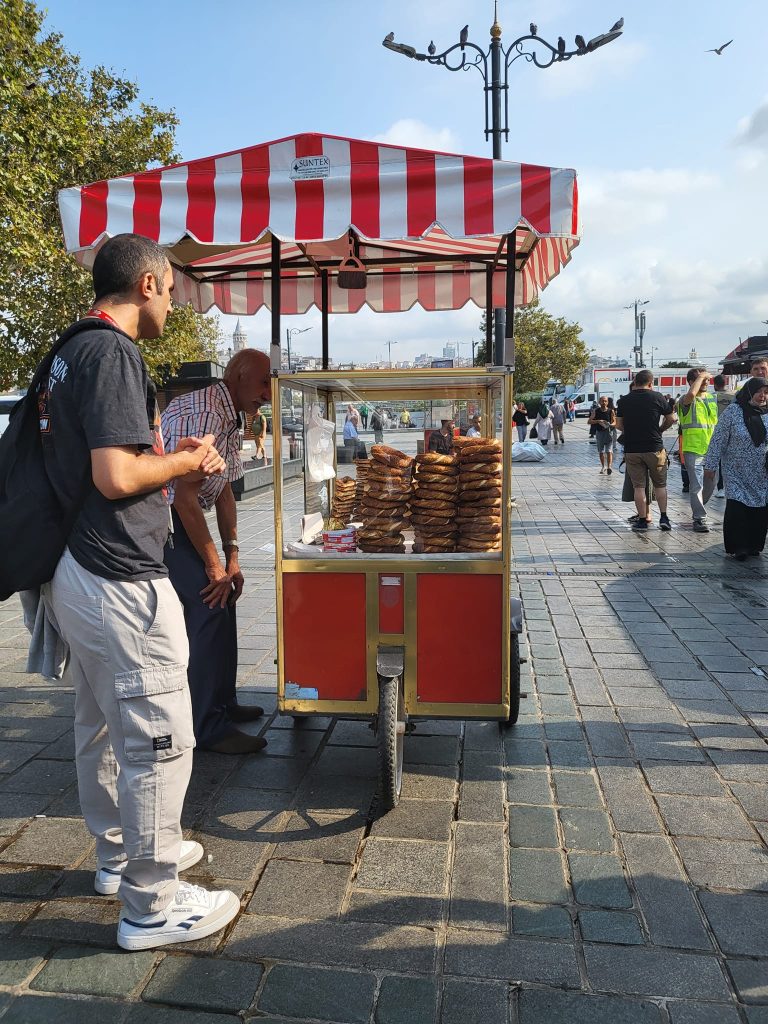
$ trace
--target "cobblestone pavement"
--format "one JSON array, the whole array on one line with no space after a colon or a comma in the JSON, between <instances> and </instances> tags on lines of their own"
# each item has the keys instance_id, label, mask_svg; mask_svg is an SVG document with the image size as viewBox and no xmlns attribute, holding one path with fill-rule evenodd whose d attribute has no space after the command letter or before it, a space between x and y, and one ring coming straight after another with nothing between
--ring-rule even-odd
<instances>
[{"instance_id":1,"label":"cobblestone pavement","mask_svg":"<svg viewBox=\"0 0 768 1024\"><path fill-rule=\"evenodd\" d=\"M118 904L92 891L93 847L79 816L72 748L72 693L23 673L26 640L16 601L0 607L0 761L0 1012L3 1024L115 1022L121 1024L222 1024L239 1019L426 1024L657 1024L765 1024L768 1020L768 759L764 742L768 724L768 589L761 565L725 562L714 498L710 535L693 535L673 469L672 533L631 534L620 498L622 475L601 476L583 422L567 429L567 445L516 474L515 581L525 601L524 712L516 729L503 733L495 723L422 723L406 741L405 796L397 810L376 821L370 816L376 768L372 734L364 723L318 719L300 727L269 714L267 755L247 759L197 754L184 825L212 856L189 876L200 883L230 886L242 896L242 913L225 932L193 946L127 955L113 945ZM241 698L274 707L275 617L271 565L270 493L240 506L248 589L240 607Z\"/></svg>"}]
</instances>

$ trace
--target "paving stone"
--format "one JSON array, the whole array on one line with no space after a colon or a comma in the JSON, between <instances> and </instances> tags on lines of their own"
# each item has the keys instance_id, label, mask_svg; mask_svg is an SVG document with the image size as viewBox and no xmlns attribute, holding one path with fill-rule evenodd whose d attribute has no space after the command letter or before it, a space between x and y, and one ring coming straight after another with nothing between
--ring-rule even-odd
<instances>
[{"instance_id":1,"label":"paving stone","mask_svg":"<svg viewBox=\"0 0 768 1024\"><path fill-rule=\"evenodd\" d=\"M76 772L74 764L53 760L37 760L23 764L43 748L38 745L7 743L0 746L10 748L4 753L5 761L0 760L0 771L12 771L14 762L25 765L3 781L2 788L4 792L49 794L58 795L76 782ZM9 766L2 767L3 762Z\"/></svg>"},{"instance_id":2,"label":"paving stone","mask_svg":"<svg viewBox=\"0 0 768 1024\"><path fill-rule=\"evenodd\" d=\"M754 839L755 833L737 806L731 800L700 796L682 796L658 795L657 800L663 817L672 835L708 836L713 838Z\"/></svg>"},{"instance_id":3,"label":"paving stone","mask_svg":"<svg viewBox=\"0 0 768 1024\"><path fill-rule=\"evenodd\" d=\"M603 852L611 852L614 848L614 841L608 816L602 810L574 807L560 808L559 816L567 849L588 850Z\"/></svg>"},{"instance_id":4,"label":"paving stone","mask_svg":"<svg viewBox=\"0 0 768 1024\"><path fill-rule=\"evenodd\" d=\"M650 1002L610 996L594 995L581 992L565 992L553 990L524 989L519 996L519 1024L539 1024L543 1022L561 1022L569 1024L660 1024L662 1017L658 1007Z\"/></svg>"},{"instance_id":5,"label":"paving stone","mask_svg":"<svg viewBox=\"0 0 768 1024\"><path fill-rule=\"evenodd\" d=\"M288 820L274 854L275 859L316 860L340 863L354 863L365 828L365 820L359 815L340 817L314 812L305 814L293 814Z\"/></svg>"},{"instance_id":6,"label":"paving stone","mask_svg":"<svg viewBox=\"0 0 768 1024\"><path fill-rule=\"evenodd\" d=\"M753 957L768 956L768 920L765 914L765 898L748 894L730 894L707 892L701 892L700 899L705 913L720 946L726 953Z\"/></svg>"},{"instance_id":7,"label":"paving stone","mask_svg":"<svg viewBox=\"0 0 768 1024\"><path fill-rule=\"evenodd\" d=\"M0 895L15 897L43 897L51 893L53 889L62 877L62 873L58 871L32 868L24 868L16 866L0 864Z\"/></svg>"},{"instance_id":8,"label":"paving stone","mask_svg":"<svg viewBox=\"0 0 768 1024\"><path fill-rule=\"evenodd\" d=\"M552 776L555 785L556 801L559 805L578 807L602 808L602 803L594 775L590 772L553 770Z\"/></svg>"},{"instance_id":9,"label":"paving stone","mask_svg":"<svg viewBox=\"0 0 768 1024\"><path fill-rule=\"evenodd\" d=\"M502 743L501 731L497 722L473 721L467 721L465 725L464 742L465 757L467 751L488 751L500 755Z\"/></svg>"},{"instance_id":10,"label":"paving stone","mask_svg":"<svg viewBox=\"0 0 768 1024\"><path fill-rule=\"evenodd\" d=\"M584 724L590 748L595 756L622 758L628 757L630 753L628 742L622 727L616 719L612 712L608 712L610 719L604 721L594 720L598 709L595 709L590 716L585 716Z\"/></svg>"},{"instance_id":11,"label":"paving stone","mask_svg":"<svg viewBox=\"0 0 768 1024\"><path fill-rule=\"evenodd\" d=\"M350 920L368 922L377 922L395 925L408 925L429 928L435 928L441 924L444 916L447 901L439 897L406 895L356 889L352 892L345 917Z\"/></svg>"},{"instance_id":12,"label":"paving stone","mask_svg":"<svg viewBox=\"0 0 768 1024\"><path fill-rule=\"evenodd\" d=\"M253 881L271 848L270 842L280 838L278 832L271 836L262 833L262 841L251 841L246 833L238 833L231 830L216 830L207 826L203 832L192 832L188 838L201 842L207 855L194 867L194 876L205 884L216 879L223 878L246 881ZM207 856L212 856L212 862L207 862Z\"/></svg>"},{"instance_id":13,"label":"paving stone","mask_svg":"<svg viewBox=\"0 0 768 1024\"><path fill-rule=\"evenodd\" d=\"M315 777L310 775L300 787L297 793L296 800L298 808L313 811L324 811L336 814L351 813L361 811L366 814L370 808L375 790L375 784L372 780L343 777Z\"/></svg>"},{"instance_id":14,"label":"paving stone","mask_svg":"<svg viewBox=\"0 0 768 1024\"><path fill-rule=\"evenodd\" d=\"M562 859L559 851L521 849L513 848L510 854L510 895L513 900L540 903L567 903L570 899L570 892L564 876Z\"/></svg>"},{"instance_id":15,"label":"paving stone","mask_svg":"<svg viewBox=\"0 0 768 1024\"><path fill-rule=\"evenodd\" d=\"M213 1014L205 1012L141 1003L132 1007L128 1012L123 1024L234 1024L241 1019L231 1015ZM259 1024L280 1024L272 1018L259 1018Z\"/></svg>"},{"instance_id":16,"label":"paving stone","mask_svg":"<svg viewBox=\"0 0 768 1024\"><path fill-rule=\"evenodd\" d=\"M447 766L430 765L426 766L404 765L401 798L406 799L425 800L429 799L440 800L451 800L455 798L457 779L457 765Z\"/></svg>"},{"instance_id":17,"label":"paving stone","mask_svg":"<svg viewBox=\"0 0 768 1024\"><path fill-rule=\"evenodd\" d=\"M448 844L371 838L367 841L356 883L359 888L441 895L446 892L448 849Z\"/></svg>"},{"instance_id":18,"label":"paving stone","mask_svg":"<svg viewBox=\"0 0 768 1024\"><path fill-rule=\"evenodd\" d=\"M768 859L764 848L757 843L693 838L676 838L675 843L691 880L695 885L725 889L768 891Z\"/></svg>"},{"instance_id":19,"label":"paving stone","mask_svg":"<svg viewBox=\"0 0 768 1024\"><path fill-rule=\"evenodd\" d=\"M671 1024L739 1024L741 1019L735 1006L721 1003L714 1004L673 1002L668 1002L667 1007Z\"/></svg>"},{"instance_id":20,"label":"paving stone","mask_svg":"<svg viewBox=\"0 0 768 1024\"><path fill-rule=\"evenodd\" d=\"M36 814L42 810L50 800L50 796L39 794L0 793L0 836L9 836L13 835Z\"/></svg>"},{"instance_id":21,"label":"paving stone","mask_svg":"<svg viewBox=\"0 0 768 1024\"><path fill-rule=\"evenodd\" d=\"M738 724L743 721L743 717L735 705L742 706L736 699L733 703L724 699L714 700L682 699L677 698L676 703L677 707L689 723L700 722L709 723Z\"/></svg>"},{"instance_id":22,"label":"paving stone","mask_svg":"<svg viewBox=\"0 0 768 1024\"><path fill-rule=\"evenodd\" d=\"M528 804L545 805L552 802L552 793L549 783L549 774L547 770L510 769L507 773L507 795L510 802L520 804Z\"/></svg>"},{"instance_id":23,"label":"paving stone","mask_svg":"<svg viewBox=\"0 0 768 1024\"><path fill-rule=\"evenodd\" d=\"M701 750L693 743L689 737L671 733L645 731L641 732L631 732L630 738L638 760L669 760L689 762L705 762L705 757Z\"/></svg>"},{"instance_id":24,"label":"paving stone","mask_svg":"<svg viewBox=\"0 0 768 1024\"><path fill-rule=\"evenodd\" d=\"M442 1011L440 1019L441 1024L507 1024L509 996L506 984L490 982L478 982L455 978L446 978L443 985Z\"/></svg>"},{"instance_id":25,"label":"paving stone","mask_svg":"<svg viewBox=\"0 0 768 1024\"><path fill-rule=\"evenodd\" d=\"M571 944L502 936L492 932L449 929L446 942L445 969L447 973L475 978L488 978L565 986L578 986L580 982L575 950Z\"/></svg>"},{"instance_id":26,"label":"paving stone","mask_svg":"<svg viewBox=\"0 0 768 1024\"><path fill-rule=\"evenodd\" d=\"M31 987L36 990L59 993L79 993L102 996L125 997L144 982L158 958L155 952L137 952L128 957L118 951L100 951L85 947L71 947L57 950L34 980Z\"/></svg>"},{"instance_id":27,"label":"paving stone","mask_svg":"<svg viewBox=\"0 0 768 1024\"><path fill-rule=\"evenodd\" d=\"M351 873L349 866L319 863L271 860L265 868L247 908L248 914L258 914L286 918L334 918L339 912Z\"/></svg>"},{"instance_id":28,"label":"paving stone","mask_svg":"<svg viewBox=\"0 0 768 1024\"><path fill-rule=\"evenodd\" d=\"M404 745L404 762L408 764L455 765L458 761L459 741L457 737L451 736L421 736L417 734L408 737Z\"/></svg>"},{"instance_id":29,"label":"paving stone","mask_svg":"<svg viewBox=\"0 0 768 1024\"><path fill-rule=\"evenodd\" d=\"M543 743L532 740L517 740L514 736L508 734L504 742L506 764L511 767L530 768L538 768L545 767L547 763L546 751Z\"/></svg>"},{"instance_id":30,"label":"paving stone","mask_svg":"<svg viewBox=\"0 0 768 1024\"><path fill-rule=\"evenodd\" d=\"M278 841L281 832L289 817L289 808L292 798L289 793L266 790L248 789L231 786L218 795L204 817L204 824L218 830L227 830L234 834L238 832L246 832L249 841L272 842Z\"/></svg>"},{"instance_id":31,"label":"paving stone","mask_svg":"<svg viewBox=\"0 0 768 1024\"><path fill-rule=\"evenodd\" d=\"M540 807L529 805L510 805L509 812L510 816L509 835L509 840L512 846L544 848L556 848L561 845L557 831L557 820L554 810L550 807Z\"/></svg>"},{"instance_id":32,"label":"paving stone","mask_svg":"<svg viewBox=\"0 0 768 1024\"><path fill-rule=\"evenodd\" d=\"M630 731L635 730L642 731L687 733L688 729L682 716L678 711L669 708L661 715L658 710L649 708L622 707L617 710L619 718L626 729Z\"/></svg>"},{"instance_id":33,"label":"paving stone","mask_svg":"<svg viewBox=\"0 0 768 1024\"><path fill-rule=\"evenodd\" d=\"M542 693L539 697L539 701L542 713L546 722L552 720L577 719L576 706L570 695ZM515 729L515 734L520 735L519 724ZM538 726L539 734L535 738L541 738L541 726Z\"/></svg>"},{"instance_id":34,"label":"paving stone","mask_svg":"<svg viewBox=\"0 0 768 1024\"><path fill-rule=\"evenodd\" d=\"M252 961L269 959L306 964L314 964L431 975L434 971L436 934L431 930L413 927L395 927L385 924L350 921L297 922L291 920L244 915L238 921L225 946L227 957Z\"/></svg>"},{"instance_id":35,"label":"paving stone","mask_svg":"<svg viewBox=\"0 0 768 1024\"><path fill-rule=\"evenodd\" d=\"M699 796L721 797L726 794L719 776L713 767L702 765L689 766L682 764L672 764L668 762L644 762L643 771L651 789L658 793L664 793Z\"/></svg>"},{"instance_id":36,"label":"paving stone","mask_svg":"<svg viewBox=\"0 0 768 1024\"><path fill-rule=\"evenodd\" d=\"M631 907L632 903L631 895L624 879L620 861L616 856L609 854L596 855L577 853L569 853L568 858L576 902L591 906L621 909Z\"/></svg>"},{"instance_id":37,"label":"paving stone","mask_svg":"<svg viewBox=\"0 0 768 1024\"><path fill-rule=\"evenodd\" d=\"M700 912L673 851L670 841L664 836L622 834L621 839L627 863L648 927L652 942L658 945L694 949L711 949L711 942L701 919Z\"/></svg>"},{"instance_id":38,"label":"paving stone","mask_svg":"<svg viewBox=\"0 0 768 1024\"><path fill-rule=\"evenodd\" d=\"M593 911L581 910L578 915L582 934L585 941L599 942L628 945L644 944L644 940L638 919L634 914L612 911Z\"/></svg>"},{"instance_id":39,"label":"paving stone","mask_svg":"<svg viewBox=\"0 0 768 1024\"><path fill-rule=\"evenodd\" d=\"M421 1024L433 1024L436 1015L437 987L435 980L428 978L386 977L382 981L374 1018L375 1024L412 1024L417 1021Z\"/></svg>"},{"instance_id":40,"label":"paving stone","mask_svg":"<svg viewBox=\"0 0 768 1024\"><path fill-rule=\"evenodd\" d=\"M582 742L558 741L548 741L549 760L553 768L592 768L592 762L586 745Z\"/></svg>"},{"instance_id":41,"label":"paving stone","mask_svg":"<svg viewBox=\"0 0 768 1024\"><path fill-rule=\"evenodd\" d=\"M480 781L464 780L461 785L458 813L459 819L465 821L503 822L504 818L504 787L500 781L492 781L484 782Z\"/></svg>"},{"instance_id":42,"label":"paving stone","mask_svg":"<svg viewBox=\"0 0 768 1024\"><path fill-rule=\"evenodd\" d=\"M712 956L636 947L615 947L586 943L584 949L588 980L594 989L601 991L664 997L709 999L727 1001L729 997L729 990L717 960Z\"/></svg>"},{"instance_id":43,"label":"paving stone","mask_svg":"<svg viewBox=\"0 0 768 1024\"><path fill-rule=\"evenodd\" d=\"M336 720L328 742L329 746L356 746L375 747L377 742L375 734L368 721L342 720Z\"/></svg>"},{"instance_id":44,"label":"paving stone","mask_svg":"<svg viewBox=\"0 0 768 1024\"><path fill-rule=\"evenodd\" d=\"M755 782L764 784L768 783L768 758L763 754L751 751L740 751L736 752L712 750L709 755L723 778L729 781L738 782Z\"/></svg>"},{"instance_id":45,"label":"paving stone","mask_svg":"<svg viewBox=\"0 0 768 1024\"><path fill-rule=\"evenodd\" d=\"M453 819L453 804L447 801L401 800L395 808L376 820L371 829L371 837L384 838L420 839L439 841L448 841L451 836L451 827Z\"/></svg>"},{"instance_id":46,"label":"paving stone","mask_svg":"<svg viewBox=\"0 0 768 1024\"><path fill-rule=\"evenodd\" d=\"M49 947L46 943L20 939L10 939L2 938L0 942L0 985L7 986L22 985L38 968L43 961Z\"/></svg>"},{"instance_id":47,"label":"paving stone","mask_svg":"<svg viewBox=\"0 0 768 1024\"><path fill-rule=\"evenodd\" d=\"M57 899L43 905L35 917L23 925L24 938L31 937L101 946L114 949L119 910L119 903L111 901L98 903L88 903L81 900L67 900Z\"/></svg>"},{"instance_id":48,"label":"paving stone","mask_svg":"<svg viewBox=\"0 0 768 1024\"><path fill-rule=\"evenodd\" d=\"M564 907L556 906L527 906L520 904L515 904L512 909L513 921L513 930L515 934L533 936L542 938L573 939L573 924L569 913Z\"/></svg>"},{"instance_id":49,"label":"paving stone","mask_svg":"<svg viewBox=\"0 0 768 1024\"><path fill-rule=\"evenodd\" d=\"M106 1020L118 1020L124 1009L124 1004L103 1001L89 1002L79 998L56 996L23 994L11 1002L2 1019L5 1024L84 1024L102 1024ZM197 1024L193 1020L188 1024Z\"/></svg>"},{"instance_id":50,"label":"paving stone","mask_svg":"<svg viewBox=\"0 0 768 1024\"><path fill-rule=\"evenodd\" d=\"M616 706L640 707L664 709L672 708L672 704L669 698L660 688L644 687L634 687L619 685L609 685L608 689Z\"/></svg>"},{"instance_id":51,"label":"paving stone","mask_svg":"<svg viewBox=\"0 0 768 1024\"><path fill-rule=\"evenodd\" d=\"M731 784L731 789L751 820L768 821L768 785L744 784Z\"/></svg>"},{"instance_id":52,"label":"paving stone","mask_svg":"<svg viewBox=\"0 0 768 1024\"><path fill-rule=\"evenodd\" d=\"M549 721L545 720L544 729L547 740L583 741L584 737L584 731L579 721L575 719Z\"/></svg>"},{"instance_id":53,"label":"paving stone","mask_svg":"<svg viewBox=\"0 0 768 1024\"><path fill-rule=\"evenodd\" d=\"M456 827L454 862L451 877L450 923L454 926L472 928L486 928L505 931L507 926L505 898L505 839L503 826L459 822Z\"/></svg>"},{"instance_id":54,"label":"paving stone","mask_svg":"<svg viewBox=\"0 0 768 1024\"><path fill-rule=\"evenodd\" d=\"M315 730L301 729L279 729L271 728L263 735L268 744L265 754L269 758L278 757L300 758L308 761L313 757L324 738L324 733ZM266 757L260 757L258 761L264 761Z\"/></svg>"},{"instance_id":55,"label":"paving stone","mask_svg":"<svg viewBox=\"0 0 768 1024\"><path fill-rule=\"evenodd\" d=\"M20 837L5 848L0 856L1 862L12 863L67 866L76 862L87 852L92 840L81 819L47 818L33 820L23 832Z\"/></svg>"},{"instance_id":56,"label":"paving stone","mask_svg":"<svg viewBox=\"0 0 768 1024\"><path fill-rule=\"evenodd\" d=\"M661 822L646 785L642 773L632 764L608 765L601 765L597 768L610 814L616 829L620 831L632 831L653 833L661 831Z\"/></svg>"},{"instance_id":57,"label":"paving stone","mask_svg":"<svg viewBox=\"0 0 768 1024\"><path fill-rule=\"evenodd\" d=\"M259 1010L266 1013L275 1013L282 1016L330 1020L344 1024L368 1024L373 1006L376 980L373 975L350 971L326 970L308 967L297 967L277 964L270 970L258 1001Z\"/></svg>"}]
</instances>

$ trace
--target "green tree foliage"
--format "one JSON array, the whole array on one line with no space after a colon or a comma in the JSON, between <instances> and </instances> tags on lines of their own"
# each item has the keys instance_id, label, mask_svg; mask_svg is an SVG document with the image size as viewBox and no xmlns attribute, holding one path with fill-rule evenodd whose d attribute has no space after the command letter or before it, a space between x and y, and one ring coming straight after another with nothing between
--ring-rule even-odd
<instances>
[{"instance_id":1,"label":"green tree foliage","mask_svg":"<svg viewBox=\"0 0 768 1024\"><path fill-rule=\"evenodd\" d=\"M91 297L90 278L65 252L55 196L60 188L109 178L178 159L174 151L175 114L139 101L139 87L101 67L86 72L78 57L67 52L60 35L43 32L44 13L31 0L0 0L0 261L0 390L24 384L58 333L87 309ZM144 348L148 355L164 352L153 366L204 356L194 341L208 342L208 318L193 321L194 313L174 313L165 338ZM171 339L188 346L171 353Z\"/></svg>"},{"instance_id":2,"label":"green tree foliage","mask_svg":"<svg viewBox=\"0 0 768 1024\"><path fill-rule=\"evenodd\" d=\"M515 310L515 393L540 391L549 378L557 378L568 384L574 381L588 364L589 350L580 337L583 329L577 322L570 323L562 317L556 318L546 312L536 300L529 305ZM481 341L476 354L475 365L485 365L485 330L486 320L484 312L480 322Z\"/></svg>"},{"instance_id":3,"label":"green tree foliage","mask_svg":"<svg viewBox=\"0 0 768 1024\"><path fill-rule=\"evenodd\" d=\"M218 360L218 344L221 339L218 318L198 314L188 305L174 307L168 317L163 335L159 338L150 340L139 339L138 344L152 377L157 384L165 383L169 377L175 374L182 362L209 359Z\"/></svg>"},{"instance_id":4,"label":"green tree foliage","mask_svg":"<svg viewBox=\"0 0 768 1024\"><path fill-rule=\"evenodd\" d=\"M673 360L664 363L660 368L688 368L690 364L689 365L689 361Z\"/></svg>"}]
</instances>

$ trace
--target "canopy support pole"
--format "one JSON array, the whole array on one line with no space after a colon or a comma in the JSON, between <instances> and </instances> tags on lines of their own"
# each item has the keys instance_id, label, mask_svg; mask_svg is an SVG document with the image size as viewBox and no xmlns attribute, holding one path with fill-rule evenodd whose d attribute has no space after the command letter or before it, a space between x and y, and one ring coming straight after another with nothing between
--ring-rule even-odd
<instances>
[{"instance_id":1,"label":"canopy support pole","mask_svg":"<svg viewBox=\"0 0 768 1024\"><path fill-rule=\"evenodd\" d=\"M322 366L323 370L327 370L329 366L329 281L327 269L321 269L321 320L322 342Z\"/></svg>"},{"instance_id":2,"label":"canopy support pole","mask_svg":"<svg viewBox=\"0 0 768 1024\"><path fill-rule=\"evenodd\" d=\"M515 294L516 272L516 228L507 237L506 291L506 306L505 333L503 357L503 365L514 368L515 362L515 341L514 337L515 323Z\"/></svg>"},{"instance_id":3,"label":"canopy support pole","mask_svg":"<svg viewBox=\"0 0 768 1024\"><path fill-rule=\"evenodd\" d=\"M493 346L494 340L494 321L493 298L493 266L486 266L486 365L494 365L494 350Z\"/></svg>"},{"instance_id":4,"label":"canopy support pole","mask_svg":"<svg viewBox=\"0 0 768 1024\"><path fill-rule=\"evenodd\" d=\"M279 373L281 369L281 241L273 235L271 239L271 324L272 332L270 352L270 360L272 373Z\"/></svg>"}]
</instances>

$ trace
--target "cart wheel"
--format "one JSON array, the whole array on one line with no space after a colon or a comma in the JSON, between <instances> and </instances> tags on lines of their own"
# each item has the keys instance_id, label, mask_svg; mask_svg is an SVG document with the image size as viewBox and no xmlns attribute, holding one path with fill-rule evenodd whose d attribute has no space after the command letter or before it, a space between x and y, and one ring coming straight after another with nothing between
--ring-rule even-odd
<instances>
[{"instance_id":1,"label":"cart wheel","mask_svg":"<svg viewBox=\"0 0 768 1024\"><path fill-rule=\"evenodd\" d=\"M385 811L391 810L397 805L402 787L403 747L406 723L404 700L400 676L389 677L379 676L379 704L377 722L377 733L379 760L379 786L378 801L380 810Z\"/></svg>"},{"instance_id":2,"label":"cart wheel","mask_svg":"<svg viewBox=\"0 0 768 1024\"><path fill-rule=\"evenodd\" d=\"M506 727L511 727L517 722L519 714L521 687L520 652L519 637L518 633L511 633L510 638L510 711L508 720L504 723Z\"/></svg>"}]
</instances>

